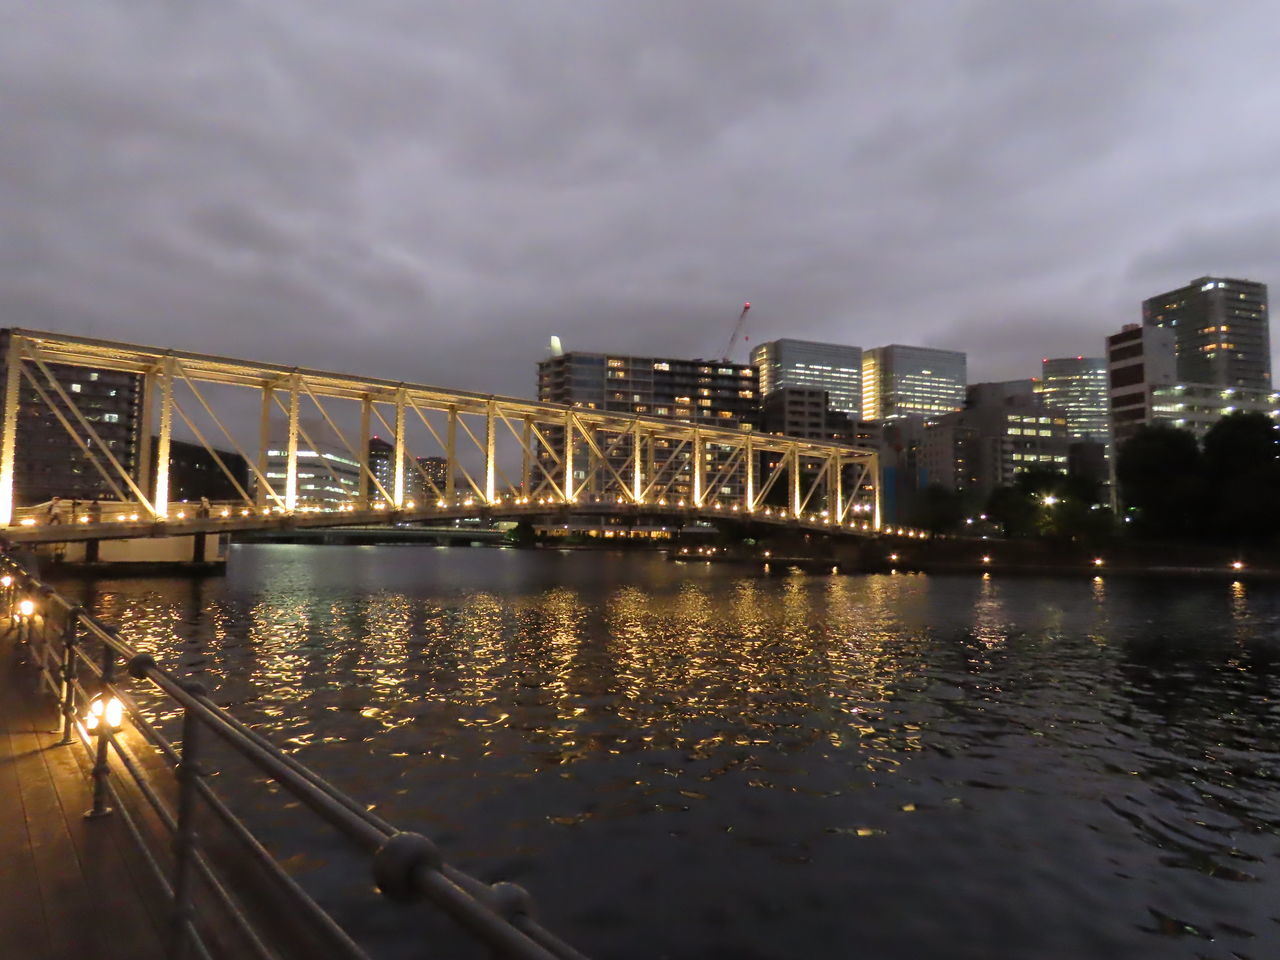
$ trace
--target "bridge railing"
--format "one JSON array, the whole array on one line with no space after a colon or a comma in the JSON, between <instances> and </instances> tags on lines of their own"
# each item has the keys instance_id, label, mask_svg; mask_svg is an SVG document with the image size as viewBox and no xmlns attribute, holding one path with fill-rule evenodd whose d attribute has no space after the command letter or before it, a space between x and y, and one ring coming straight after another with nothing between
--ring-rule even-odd
<instances>
[{"instance_id":1,"label":"bridge railing","mask_svg":"<svg viewBox=\"0 0 1280 960\"><path fill-rule=\"evenodd\" d=\"M176 958L320 956L360 960L368 955L293 877L212 784L209 748L220 744L247 760L257 775L278 785L335 835L367 858L378 891L393 902L429 901L496 956L530 960L584 960L583 956L536 921L528 892L512 883L486 884L445 862L436 846L423 835L401 831L282 751L213 702L202 684L181 679L121 637L120 633L37 579L9 555L0 555L0 620L17 638L61 712L62 745L82 744L92 761L93 801L87 817L119 816L169 907L168 956ZM237 879L236 861L252 863L292 920L285 931L265 920ZM210 819L239 852L229 859L227 850L196 829L198 818ZM145 710L132 693L128 679L147 684L160 698L159 705ZM154 717L163 713L181 717L181 739L168 738Z\"/></svg>"}]
</instances>

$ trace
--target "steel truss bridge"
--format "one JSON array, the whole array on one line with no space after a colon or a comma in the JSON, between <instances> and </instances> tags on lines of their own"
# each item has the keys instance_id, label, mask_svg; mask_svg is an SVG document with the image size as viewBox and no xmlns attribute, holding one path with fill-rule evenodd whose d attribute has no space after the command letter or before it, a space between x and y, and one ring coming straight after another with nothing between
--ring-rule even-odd
<instances>
[{"instance_id":1,"label":"steel truss bridge","mask_svg":"<svg viewBox=\"0 0 1280 960\"><path fill-rule=\"evenodd\" d=\"M674 523L739 519L790 529L861 536L919 534L905 528L882 528L877 452L867 449L632 415L30 330L7 331L0 455L0 525L11 540L36 543L187 535L201 533L447 520L478 516L512 519L573 515L670 518ZM91 511L82 507L76 516L15 503L24 443L40 442L19 412L34 405L51 415L114 496ZM102 412L82 408L62 366L125 372L140 378L139 449L131 464L99 434ZM173 500L170 481L170 442L184 438L203 447L237 494L237 499L207 506ZM370 435L375 430L392 444L388 467L381 477L370 463ZM226 463L224 452L233 450L248 464L249 484ZM307 495L321 469L325 499ZM443 469L431 471L419 459L443 459Z\"/></svg>"}]
</instances>

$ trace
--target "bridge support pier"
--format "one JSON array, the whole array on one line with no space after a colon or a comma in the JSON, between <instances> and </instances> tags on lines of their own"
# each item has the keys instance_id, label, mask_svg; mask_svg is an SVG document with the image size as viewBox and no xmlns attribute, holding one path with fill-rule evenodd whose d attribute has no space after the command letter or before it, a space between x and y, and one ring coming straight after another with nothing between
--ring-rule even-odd
<instances>
[{"instance_id":1,"label":"bridge support pier","mask_svg":"<svg viewBox=\"0 0 1280 960\"><path fill-rule=\"evenodd\" d=\"M170 565L181 566L193 564L202 566L226 563L219 536L203 533L193 535L112 540L92 540L53 545L42 545L39 550L70 564L117 564L124 568L134 565Z\"/></svg>"}]
</instances>

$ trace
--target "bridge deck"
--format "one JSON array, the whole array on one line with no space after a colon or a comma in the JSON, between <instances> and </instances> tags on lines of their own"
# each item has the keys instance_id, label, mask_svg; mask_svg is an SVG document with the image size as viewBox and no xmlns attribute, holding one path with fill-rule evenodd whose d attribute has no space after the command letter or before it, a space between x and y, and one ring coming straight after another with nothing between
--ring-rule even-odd
<instances>
[{"instance_id":1,"label":"bridge deck","mask_svg":"<svg viewBox=\"0 0 1280 960\"><path fill-rule=\"evenodd\" d=\"M153 913L158 901L153 892L122 821L112 816L88 822L82 815L91 805L89 761L79 744L58 746L56 706L52 698L36 689L36 670L22 662L22 651L11 636L0 635L0 957L33 960L98 957L138 960L162 956L161 917Z\"/></svg>"}]
</instances>

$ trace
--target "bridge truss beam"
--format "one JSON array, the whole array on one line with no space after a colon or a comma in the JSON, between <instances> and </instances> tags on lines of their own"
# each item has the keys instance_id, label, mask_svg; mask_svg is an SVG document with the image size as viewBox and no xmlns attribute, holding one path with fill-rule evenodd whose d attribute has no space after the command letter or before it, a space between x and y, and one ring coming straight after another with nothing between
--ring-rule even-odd
<instances>
[{"instance_id":1,"label":"bridge truss beam","mask_svg":"<svg viewBox=\"0 0 1280 960\"><path fill-rule=\"evenodd\" d=\"M237 501L221 505L227 516L260 518L264 526L305 515L318 524L326 513L345 523L353 513L405 517L483 506L493 515L570 507L582 513L616 508L688 511L705 518L734 514L802 525L880 530L877 453L868 449L556 404L15 328L6 332L3 422L0 426L0 527L35 526L49 520L15 502L27 436L19 412L34 405L51 414L113 494L106 514L144 518L153 525L193 519L192 509L173 494L169 461L175 428L181 427L211 458L236 491ZM67 367L124 372L142 378L141 435L134 459L98 433L99 412L81 408L65 385ZM390 471L380 473L370 459L369 435L376 422L391 437ZM252 404L228 397L236 392L256 397L259 413L255 438L242 421ZM226 462L228 449L244 459L250 478L245 485ZM440 471L428 469L427 456L444 462ZM99 522L81 514L79 524Z\"/></svg>"}]
</instances>

